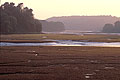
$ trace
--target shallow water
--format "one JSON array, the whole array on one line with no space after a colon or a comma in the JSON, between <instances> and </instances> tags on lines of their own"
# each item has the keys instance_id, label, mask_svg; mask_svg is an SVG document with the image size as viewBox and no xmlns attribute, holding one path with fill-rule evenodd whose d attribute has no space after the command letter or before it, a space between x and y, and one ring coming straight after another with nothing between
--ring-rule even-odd
<instances>
[{"instance_id":1,"label":"shallow water","mask_svg":"<svg viewBox=\"0 0 120 80\"><path fill-rule=\"evenodd\" d=\"M105 47L120 47L120 42L113 42L109 43L105 42L86 42L78 41L64 40L54 40L57 42L43 43L14 43L2 42L1 41L0 46L92 46Z\"/></svg>"}]
</instances>

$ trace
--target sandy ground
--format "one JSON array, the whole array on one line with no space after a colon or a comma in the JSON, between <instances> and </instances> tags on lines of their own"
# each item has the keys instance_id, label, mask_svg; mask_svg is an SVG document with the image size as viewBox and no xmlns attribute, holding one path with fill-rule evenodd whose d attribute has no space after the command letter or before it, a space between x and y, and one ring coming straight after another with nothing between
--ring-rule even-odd
<instances>
[{"instance_id":1,"label":"sandy ground","mask_svg":"<svg viewBox=\"0 0 120 80\"><path fill-rule=\"evenodd\" d=\"M20 46L22 47L0 47L0 80L120 80L120 48L114 48L108 47L110 48L104 47L67 47L43 46L38 46L24 47Z\"/></svg>"}]
</instances>

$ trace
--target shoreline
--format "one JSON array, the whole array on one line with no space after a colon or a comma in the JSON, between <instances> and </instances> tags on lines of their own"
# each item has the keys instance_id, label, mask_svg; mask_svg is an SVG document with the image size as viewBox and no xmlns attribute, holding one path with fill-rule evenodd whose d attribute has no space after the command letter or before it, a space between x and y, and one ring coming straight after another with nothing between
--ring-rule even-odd
<instances>
[{"instance_id":1,"label":"shoreline","mask_svg":"<svg viewBox=\"0 0 120 80\"><path fill-rule=\"evenodd\" d=\"M120 35L104 35L100 34L102 35L98 34L89 34L81 35L77 35L73 34L75 35L71 34L23 34L25 35L21 34L20 35L18 34L14 34L10 35L1 35L0 38L0 42L8 42L21 43L25 43L29 42L33 43L34 41L34 43L41 42L39 43L50 42L55 42L52 40L69 40L76 41L91 42L120 42Z\"/></svg>"},{"instance_id":2,"label":"shoreline","mask_svg":"<svg viewBox=\"0 0 120 80\"><path fill-rule=\"evenodd\" d=\"M4 42L15 43L43 43L56 42L54 41L50 40L52 41L48 40L49 41L45 40L0 40L0 42Z\"/></svg>"}]
</instances>

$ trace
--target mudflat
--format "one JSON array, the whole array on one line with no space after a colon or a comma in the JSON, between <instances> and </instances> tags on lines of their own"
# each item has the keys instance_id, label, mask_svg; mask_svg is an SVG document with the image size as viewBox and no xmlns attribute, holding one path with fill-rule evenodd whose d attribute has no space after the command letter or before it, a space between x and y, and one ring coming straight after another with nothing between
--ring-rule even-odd
<instances>
[{"instance_id":1,"label":"mudflat","mask_svg":"<svg viewBox=\"0 0 120 80\"><path fill-rule=\"evenodd\" d=\"M82 47L75 46L69 47L71 46L64 47L66 46L22 46L18 47L12 46L8 46L10 47L0 47L0 80L120 80L120 49L119 47L113 48L115 47L92 47L80 46Z\"/></svg>"}]
</instances>

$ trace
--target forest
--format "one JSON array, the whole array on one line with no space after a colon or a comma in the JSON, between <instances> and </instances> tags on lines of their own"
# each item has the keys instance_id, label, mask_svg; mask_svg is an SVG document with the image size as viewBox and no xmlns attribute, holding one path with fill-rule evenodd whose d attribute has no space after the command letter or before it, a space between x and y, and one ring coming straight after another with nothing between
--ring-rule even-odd
<instances>
[{"instance_id":1,"label":"forest","mask_svg":"<svg viewBox=\"0 0 120 80\"><path fill-rule=\"evenodd\" d=\"M40 22L42 21L34 18L33 10L31 8L29 9L28 7L24 7L23 4L24 3L20 3L16 6L15 7L15 3L11 2L12 3L6 2L0 6L0 14L1 12L0 19L0 33L3 34L14 34L18 33L16 34L23 33L21 34L26 33L42 33L42 28L49 32L50 31L63 31L64 29L64 24L63 24L59 22L52 22L51 26L47 25L48 23L50 24L51 22L44 23L48 26L43 26L45 25ZM44 27L46 28L43 28Z\"/></svg>"},{"instance_id":2,"label":"forest","mask_svg":"<svg viewBox=\"0 0 120 80\"><path fill-rule=\"evenodd\" d=\"M23 7L23 3L19 3L16 7L15 4L15 3L10 2L12 3L5 2L4 4L0 6L1 18L0 25L1 23L0 30L1 28L0 33L4 33L8 34L13 33L40 33L42 29L42 26L40 22L38 21L40 20L34 19L34 16L32 12L34 10L27 8L29 7Z\"/></svg>"}]
</instances>

